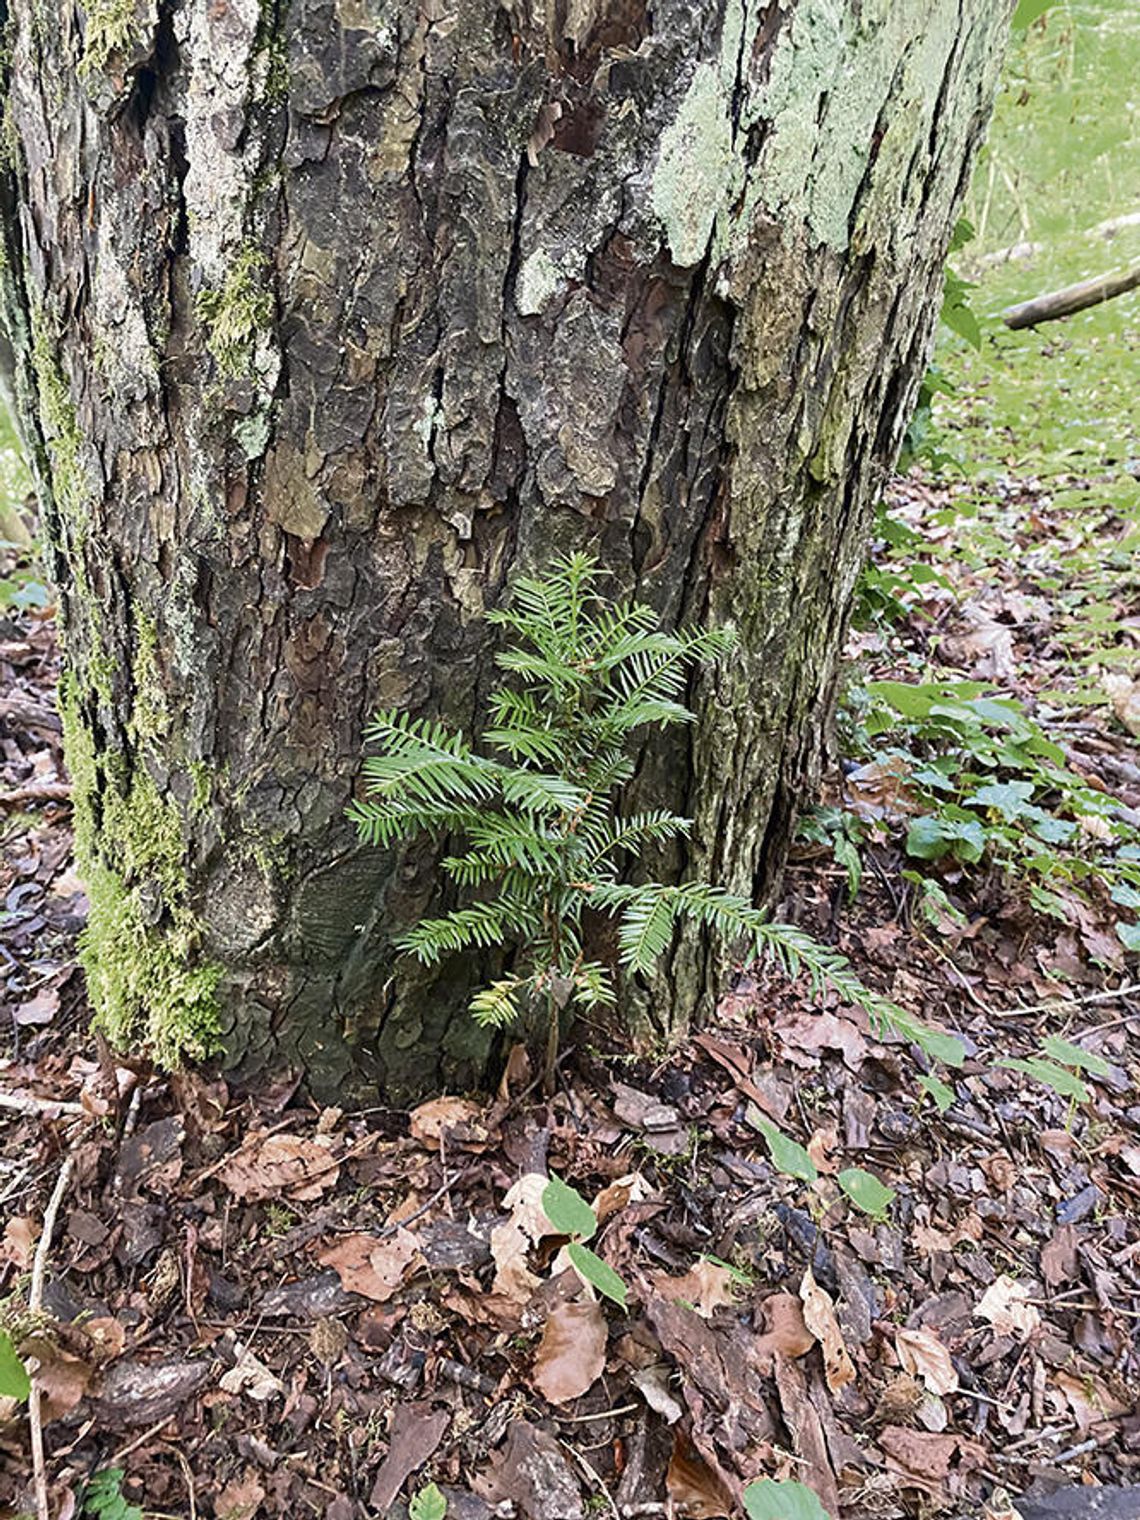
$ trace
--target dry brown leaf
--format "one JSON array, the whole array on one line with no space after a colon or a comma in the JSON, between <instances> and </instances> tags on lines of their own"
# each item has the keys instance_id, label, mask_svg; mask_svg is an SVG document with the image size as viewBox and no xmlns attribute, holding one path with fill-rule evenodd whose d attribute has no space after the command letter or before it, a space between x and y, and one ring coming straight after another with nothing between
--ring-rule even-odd
<instances>
[{"instance_id":1,"label":"dry brown leaf","mask_svg":"<svg viewBox=\"0 0 1140 1520\"><path fill-rule=\"evenodd\" d=\"M375 1479L369 1501L371 1512L387 1516L407 1478L425 1464L438 1448L450 1424L450 1415L445 1409L433 1410L429 1401L397 1404L392 1416L388 1451Z\"/></svg>"},{"instance_id":2,"label":"dry brown leaf","mask_svg":"<svg viewBox=\"0 0 1140 1520\"><path fill-rule=\"evenodd\" d=\"M1027 1302L1031 1295L1030 1288L1025 1284L1017 1282L1003 1274L989 1286L974 1310L974 1316L989 1321L998 1334L1013 1334L1025 1338L1040 1326L1040 1315L1037 1308Z\"/></svg>"},{"instance_id":3,"label":"dry brown leaf","mask_svg":"<svg viewBox=\"0 0 1140 1520\"><path fill-rule=\"evenodd\" d=\"M220 1377L219 1385L223 1391L237 1395L244 1394L258 1402L264 1402L276 1395L284 1392L284 1385L272 1370L238 1341L234 1347L236 1358L235 1364Z\"/></svg>"},{"instance_id":4,"label":"dry brown leaf","mask_svg":"<svg viewBox=\"0 0 1140 1520\"><path fill-rule=\"evenodd\" d=\"M546 1216L542 1206L542 1197L550 1180L546 1175L532 1172L524 1174L510 1188L504 1198L504 1204L511 1212L512 1222L527 1235L532 1242L537 1243L542 1238L560 1233Z\"/></svg>"},{"instance_id":5,"label":"dry brown leaf","mask_svg":"<svg viewBox=\"0 0 1140 1520\"><path fill-rule=\"evenodd\" d=\"M387 1301L423 1261L416 1236L401 1227L392 1236L385 1238L367 1234L354 1234L341 1237L319 1255L320 1263L335 1268L345 1290L359 1293L377 1302Z\"/></svg>"},{"instance_id":6,"label":"dry brown leaf","mask_svg":"<svg viewBox=\"0 0 1140 1520\"><path fill-rule=\"evenodd\" d=\"M1078 1280L1079 1262L1077 1251L1079 1237L1075 1224L1057 1226L1048 1242L1041 1248L1039 1260L1041 1272L1047 1286L1053 1288Z\"/></svg>"},{"instance_id":7,"label":"dry brown leaf","mask_svg":"<svg viewBox=\"0 0 1140 1520\"><path fill-rule=\"evenodd\" d=\"M340 1171L334 1155L338 1142L331 1136L306 1137L284 1133L267 1135L263 1133L249 1137L221 1169L220 1180L235 1197L246 1202L286 1197L295 1201L313 1201L335 1185Z\"/></svg>"},{"instance_id":8,"label":"dry brown leaf","mask_svg":"<svg viewBox=\"0 0 1140 1520\"><path fill-rule=\"evenodd\" d=\"M10 1218L6 1223L2 1240L0 1240L0 1258L9 1262L19 1271L24 1271L30 1268L39 1231L38 1223L30 1217L17 1215Z\"/></svg>"},{"instance_id":9,"label":"dry brown leaf","mask_svg":"<svg viewBox=\"0 0 1140 1520\"><path fill-rule=\"evenodd\" d=\"M800 1364L778 1355L773 1366L782 1415L791 1436L793 1449L800 1460L798 1477L815 1492L826 1514L839 1517L838 1485L820 1412L815 1406L809 1394L807 1380Z\"/></svg>"},{"instance_id":10,"label":"dry brown leaf","mask_svg":"<svg viewBox=\"0 0 1140 1520\"><path fill-rule=\"evenodd\" d=\"M669 1370L664 1364L656 1363L633 1372L632 1380L651 1408L658 1413L671 1425L683 1418L684 1412L683 1407L674 1397L669 1388Z\"/></svg>"},{"instance_id":11,"label":"dry brown leaf","mask_svg":"<svg viewBox=\"0 0 1140 1520\"><path fill-rule=\"evenodd\" d=\"M35 1340L23 1348L26 1355L34 1357L39 1364L33 1375L41 1391L42 1399L41 1413L44 1424L61 1418L71 1412L85 1396L91 1381L93 1369L87 1362L45 1341Z\"/></svg>"},{"instance_id":12,"label":"dry brown leaf","mask_svg":"<svg viewBox=\"0 0 1140 1520\"><path fill-rule=\"evenodd\" d=\"M673 1302L682 1301L690 1304L702 1318L709 1319L717 1308L735 1304L735 1282L731 1271L707 1259L702 1259L684 1275L675 1277L662 1273L651 1273L649 1279L654 1290Z\"/></svg>"},{"instance_id":13,"label":"dry brown leaf","mask_svg":"<svg viewBox=\"0 0 1140 1520\"><path fill-rule=\"evenodd\" d=\"M99 1316L83 1322L82 1327L83 1331L91 1343L91 1354L96 1363L102 1365L118 1357L123 1351L127 1334L122 1324L115 1317Z\"/></svg>"},{"instance_id":14,"label":"dry brown leaf","mask_svg":"<svg viewBox=\"0 0 1140 1520\"><path fill-rule=\"evenodd\" d=\"M445 1096L422 1103L410 1113L410 1134L414 1139L431 1151L439 1151L442 1143L449 1149L453 1148L477 1154L486 1150L490 1136L484 1120L484 1111L477 1103L456 1096Z\"/></svg>"},{"instance_id":15,"label":"dry brown leaf","mask_svg":"<svg viewBox=\"0 0 1140 1520\"><path fill-rule=\"evenodd\" d=\"M959 1380L948 1350L934 1331L924 1328L904 1329L896 1331L895 1346L901 1366L908 1374L921 1379L930 1393L940 1396L955 1392L959 1386Z\"/></svg>"},{"instance_id":16,"label":"dry brown leaf","mask_svg":"<svg viewBox=\"0 0 1140 1520\"><path fill-rule=\"evenodd\" d=\"M888 1426L879 1432L878 1440L894 1469L904 1474L913 1485L934 1494L949 1472L951 1462L958 1447L958 1437L947 1434L924 1433L898 1426Z\"/></svg>"},{"instance_id":17,"label":"dry brown leaf","mask_svg":"<svg viewBox=\"0 0 1140 1520\"><path fill-rule=\"evenodd\" d=\"M602 1373L605 1364L607 1332L605 1317L598 1303L587 1301L558 1304L548 1315L541 1340L536 1352L531 1379L533 1386L552 1404L564 1404L583 1396Z\"/></svg>"},{"instance_id":18,"label":"dry brown leaf","mask_svg":"<svg viewBox=\"0 0 1140 1520\"><path fill-rule=\"evenodd\" d=\"M214 1512L219 1520L253 1520L266 1496L266 1491L260 1482L255 1468L250 1467L226 1484L214 1501Z\"/></svg>"},{"instance_id":19,"label":"dry brown leaf","mask_svg":"<svg viewBox=\"0 0 1140 1520\"><path fill-rule=\"evenodd\" d=\"M816 1338L806 1326L802 1306L798 1297L788 1293L775 1293L764 1300L762 1307L765 1330L753 1344L752 1359L761 1375L770 1375L773 1368L773 1358L777 1353L792 1359L805 1355L816 1343Z\"/></svg>"},{"instance_id":20,"label":"dry brown leaf","mask_svg":"<svg viewBox=\"0 0 1140 1520\"><path fill-rule=\"evenodd\" d=\"M841 1051L845 1063L852 1071L860 1070L866 1055L866 1041L854 1023L825 1009L821 1012L799 1011L777 1017L774 1026L782 1044L797 1064L816 1064L797 1060L796 1052L817 1053L823 1048Z\"/></svg>"},{"instance_id":21,"label":"dry brown leaf","mask_svg":"<svg viewBox=\"0 0 1140 1520\"><path fill-rule=\"evenodd\" d=\"M666 1476L667 1493L678 1513L692 1520L725 1520L736 1511L733 1495L721 1476L710 1467L681 1432L677 1430Z\"/></svg>"},{"instance_id":22,"label":"dry brown leaf","mask_svg":"<svg viewBox=\"0 0 1140 1520\"><path fill-rule=\"evenodd\" d=\"M1103 1379L1091 1374L1078 1376L1060 1369L1054 1375L1054 1383L1070 1408L1082 1437L1094 1426L1117 1418L1129 1412L1131 1405L1122 1401L1113 1394Z\"/></svg>"},{"instance_id":23,"label":"dry brown leaf","mask_svg":"<svg viewBox=\"0 0 1140 1520\"><path fill-rule=\"evenodd\" d=\"M835 1393L855 1378L855 1369L845 1345L831 1297L816 1282L810 1268L805 1271L799 1292L805 1326L822 1345L826 1381L831 1392Z\"/></svg>"},{"instance_id":24,"label":"dry brown leaf","mask_svg":"<svg viewBox=\"0 0 1140 1520\"><path fill-rule=\"evenodd\" d=\"M520 1305L528 1302L541 1281L528 1267L528 1255L531 1243L525 1232L512 1221L492 1228L490 1245L496 1271L492 1289L493 1293Z\"/></svg>"}]
</instances>

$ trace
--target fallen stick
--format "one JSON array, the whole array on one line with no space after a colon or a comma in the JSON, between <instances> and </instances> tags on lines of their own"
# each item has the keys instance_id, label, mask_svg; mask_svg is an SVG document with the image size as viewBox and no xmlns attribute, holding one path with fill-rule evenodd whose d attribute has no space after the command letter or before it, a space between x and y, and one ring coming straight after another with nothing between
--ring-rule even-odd
<instances>
[{"instance_id":1,"label":"fallen stick","mask_svg":"<svg viewBox=\"0 0 1140 1520\"><path fill-rule=\"evenodd\" d=\"M33 1316L41 1312L47 1263L57 1216L74 1166L73 1157L69 1156L63 1164L44 1215L40 1238L34 1256L29 1297L29 1311ZM33 1375L28 1399L29 1421L33 1463L33 1482L37 1520L51 1520L42 1425L41 1394L37 1376Z\"/></svg>"},{"instance_id":2,"label":"fallen stick","mask_svg":"<svg viewBox=\"0 0 1140 1520\"><path fill-rule=\"evenodd\" d=\"M1008 307L1001 314L1006 326L1014 330L1032 327L1047 321L1056 320L1105 302L1140 286L1140 264L1122 273L1098 276L1036 297L1028 301Z\"/></svg>"},{"instance_id":3,"label":"fallen stick","mask_svg":"<svg viewBox=\"0 0 1140 1520\"><path fill-rule=\"evenodd\" d=\"M0 1109L7 1109L27 1115L43 1115L50 1118L71 1115L83 1117L91 1117L90 1112L80 1104L66 1101L40 1098L30 1095L13 1094L0 1092Z\"/></svg>"}]
</instances>

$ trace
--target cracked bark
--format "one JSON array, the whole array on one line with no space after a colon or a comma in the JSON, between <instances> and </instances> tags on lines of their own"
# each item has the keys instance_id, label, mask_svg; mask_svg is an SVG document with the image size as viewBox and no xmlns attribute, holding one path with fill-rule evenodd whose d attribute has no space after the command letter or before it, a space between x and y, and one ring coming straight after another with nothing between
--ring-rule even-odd
<instances>
[{"instance_id":1,"label":"cracked bark","mask_svg":"<svg viewBox=\"0 0 1140 1520\"><path fill-rule=\"evenodd\" d=\"M283 1062L303 1065L320 1094L393 1096L479 1080L489 1053L463 1014L463 972L427 979L392 961L391 937L434 902L431 857L358 850L342 816L359 774L362 725L381 702L469 725L478 719L490 674L482 611L499 600L510 572L576 546L599 553L619 590L650 600L666 619L732 620L740 653L691 692L700 720L692 735L642 755L636 788L697 820L691 848L665 865L767 895L782 861L795 801L816 764L843 626L878 485L895 454L929 350L948 235L994 91L1008 14L985 0L769 0L576 0L140 0L108 56L91 49L102 0L81 9L7 0L8 97L2 293L23 426L37 469L65 629L72 744L94 759L79 783L89 872L111 872L139 931L168 958L216 967L227 1065L252 1076ZM683 939L641 1008L674 1032L708 1004L723 970L709 944ZM162 800L163 850L131 844L110 822L140 793Z\"/></svg>"}]
</instances>

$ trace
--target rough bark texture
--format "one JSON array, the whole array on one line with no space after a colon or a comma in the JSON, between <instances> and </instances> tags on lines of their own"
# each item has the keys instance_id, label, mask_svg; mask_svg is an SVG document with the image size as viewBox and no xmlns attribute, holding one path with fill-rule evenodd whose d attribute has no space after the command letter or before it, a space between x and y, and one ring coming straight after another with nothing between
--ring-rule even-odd
<instances>
[{"instance_id":1,"label":"rough bark texture","mask_svg":"<svg viewBox=\"0 0 1140 1520\"><path fill-rule=\"evenodd\" d=\"M732 620L740 653L692 693L702 721L683 748L647 752L637 785L697 820L682 868L763 895L781 861L794 800L815 760L844 620L878 483L894 456L928 352L949 231L995 87L1008 11L991 0L149 0L7 0L3 297L25 427L36 455L67 638L65 709L81 851L93 905L86 953L93 996L111 1030L170 1049L219 1019L228 1062L254 1073L281 1059L306 1065L320 1091L410 1090L476 1079L486 1054L448 980L431 987L393 967L390 936L429 906L435 885L430 857L359 850L345 821L369 710L392 702L468 725L479 713L488 675L483 610L497 601L514 566L541 567L556 550L590 545L612 569L615 587L654 602L666 619ZM718 971L709 945L682 941L651 1003L675 1027L709 995Z\"/></svg>"}]
</instances>

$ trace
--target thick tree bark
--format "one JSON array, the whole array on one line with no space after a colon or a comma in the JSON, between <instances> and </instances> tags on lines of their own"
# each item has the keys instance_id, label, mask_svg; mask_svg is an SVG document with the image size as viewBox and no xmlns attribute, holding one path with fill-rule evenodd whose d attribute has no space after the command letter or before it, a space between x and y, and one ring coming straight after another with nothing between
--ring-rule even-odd
<instances>
[{"instance_id":1,"label":"thick tree bark","mask_svg":"<svg viewBox=\"0 0 1140 1520\"><path fill-rule=\"evenodd\" d=\"M891 463L928 355L949 232L995 88L1008 13L990 0L147 0L8 0L4 303L24 423L36 456L66 631L65 718L91 912L86 955L93 999L112 1028L168 1049L217 1017L229 1063L254 1074L281 1060L305 1065L319 1091L412 1090L477 1079L486 1055L448 979L429 987L392 963L391 937L433 901L432 859L358 849L342 815L359 773L362 727L372 707L394 703L470 726L489 677L484 609L498 602L510 571L576 545L601 554L618 588L654 602L665 619L732 620L740 652L691 694L701 720L682 748L646 752L637 786L696 819L693 845L674 866L763 896L782 860L795 800L816 760L843 624L878 483ZM720 971L712 948L682 941L650 1003L675 1028L709 997Z\"/></svg>"}]
</instances>

